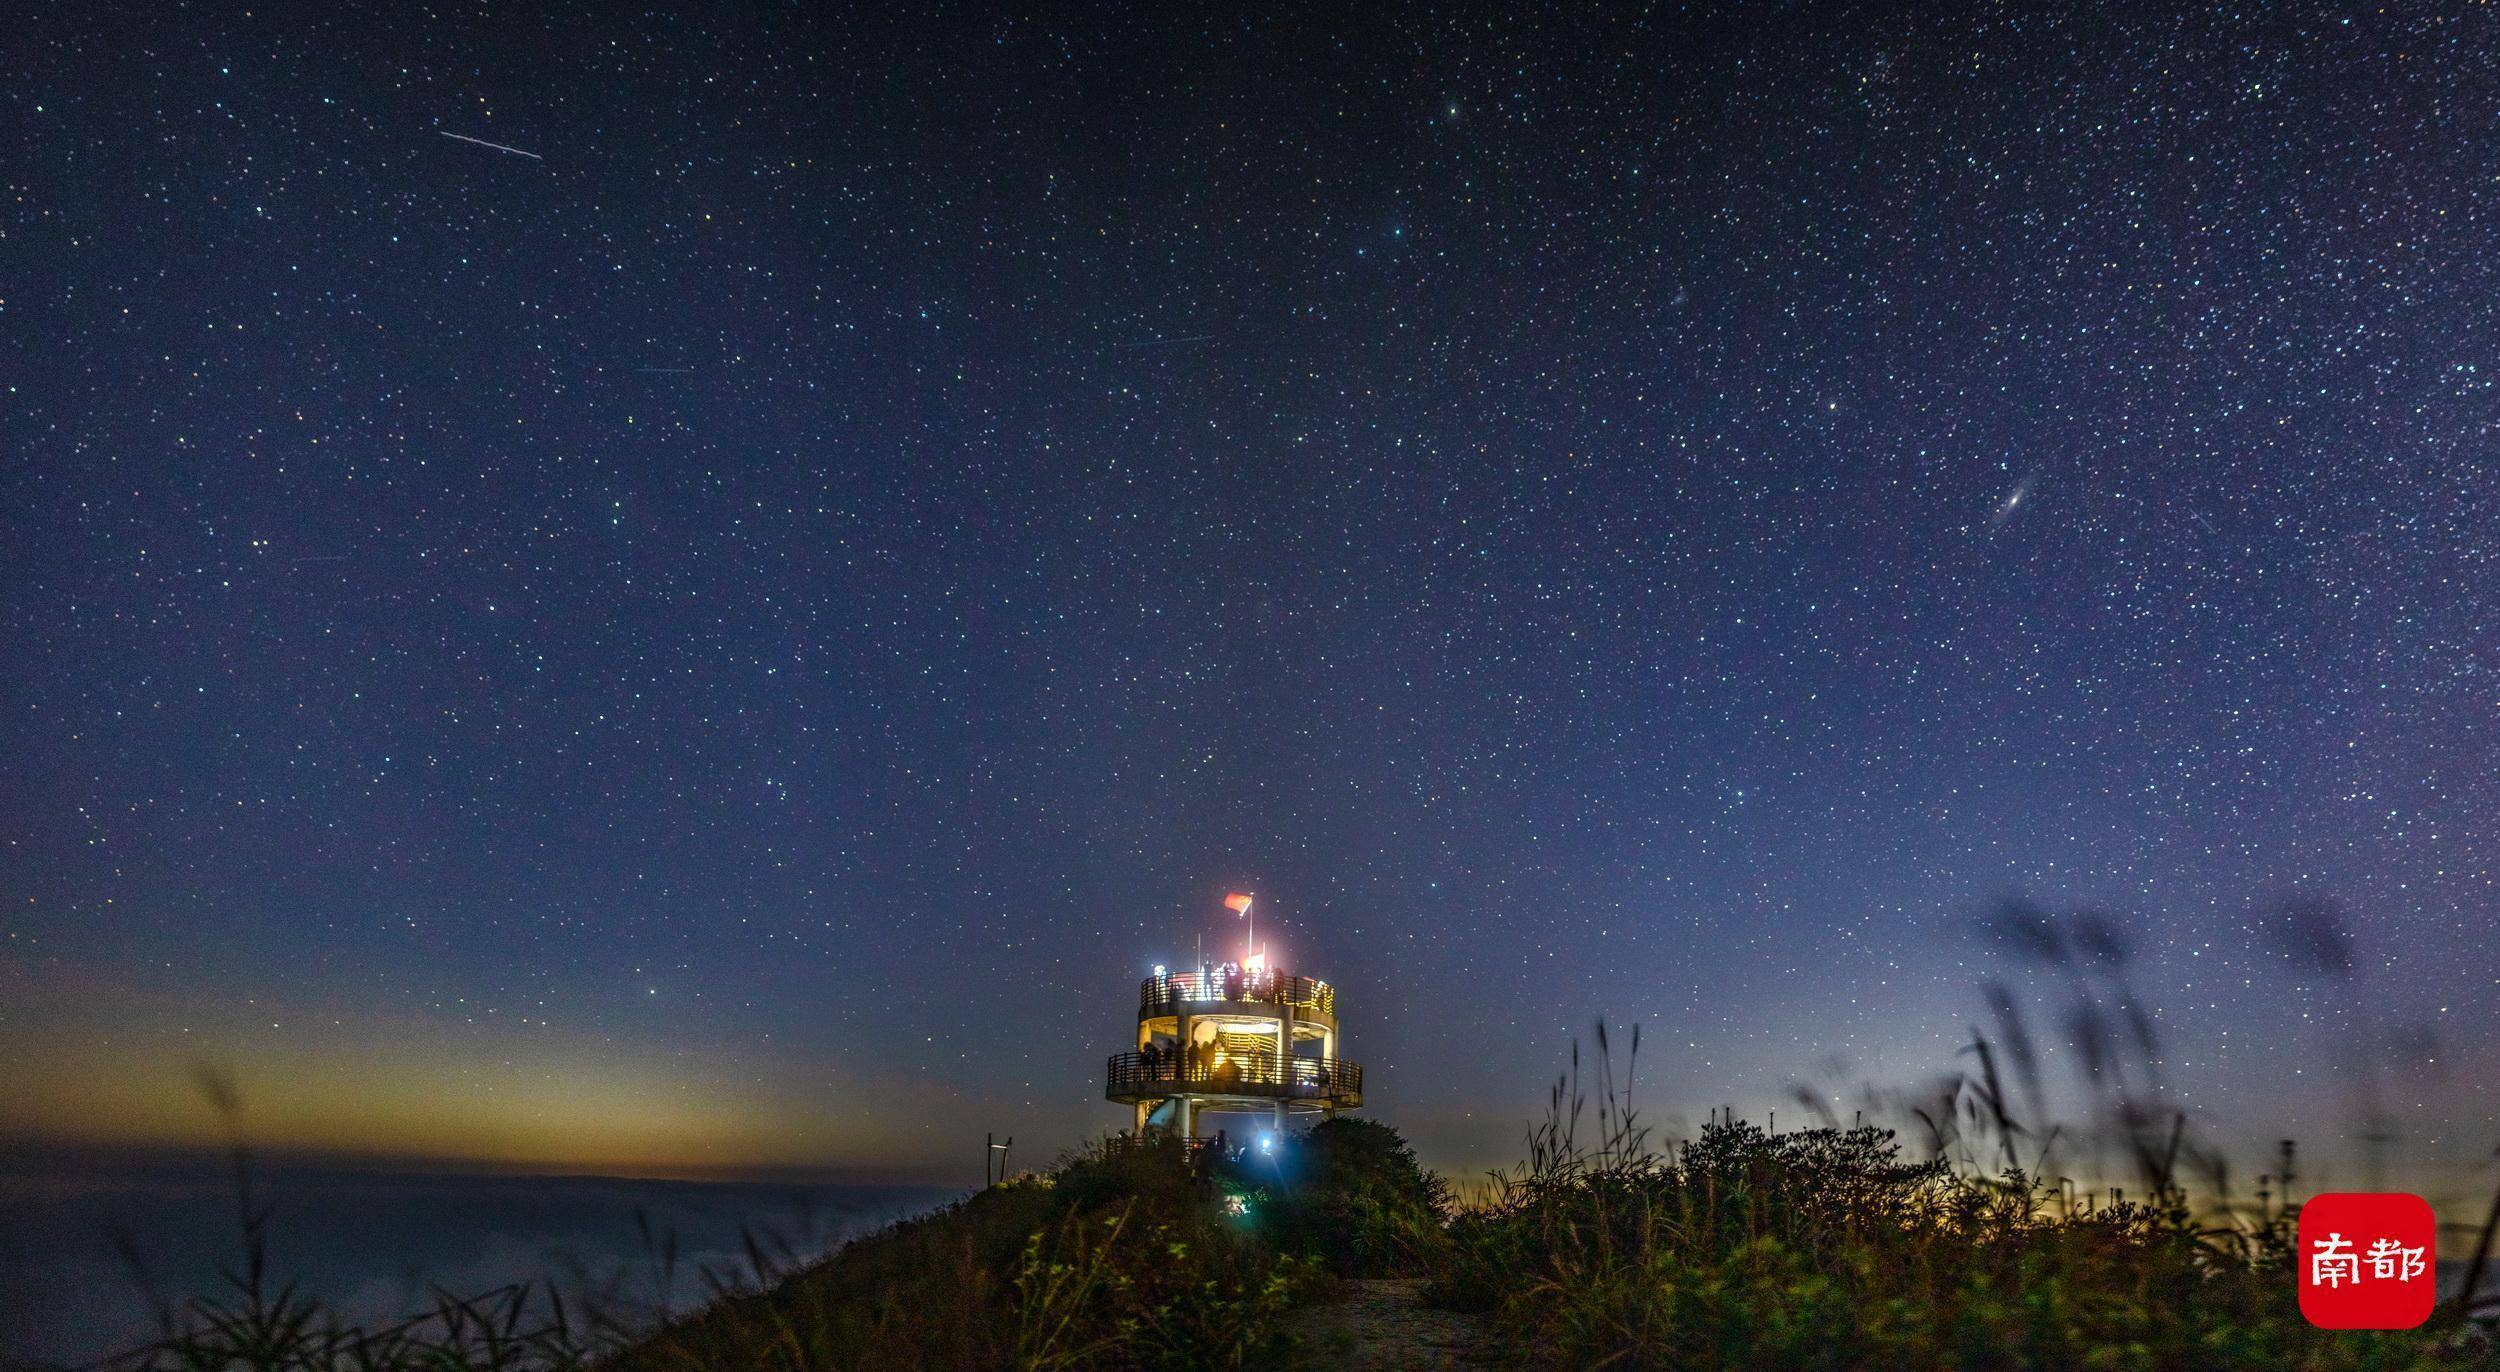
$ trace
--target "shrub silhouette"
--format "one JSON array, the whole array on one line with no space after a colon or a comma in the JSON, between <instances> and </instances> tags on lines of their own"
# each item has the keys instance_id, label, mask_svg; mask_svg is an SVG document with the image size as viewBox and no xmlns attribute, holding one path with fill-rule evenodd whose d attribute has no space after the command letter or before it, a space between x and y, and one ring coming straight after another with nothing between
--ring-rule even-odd
<instances>
[{"instance_id":1,"label":"shrub silhouette","mask_svg":"<svg viewBox=\"0 0 2500 1372\"><path fill-rule=\"evenodd\" d=\"M1271 1167L1263 1167L1258 1151L1244 1155L1241 1180L1262 1186L1262 1228L1281 1250L1314 1256L1339 1276L1371 1276L1412 1269L1446 1242L1443 1230L1451 1204L1446 1182L1419 1166L1410 1147L1394 1129L1377 1121L1348 1116L1326 1120L1284 1142Z\"/></svg>"},{"instance_id":2,"label":"shrub silhouette","mask_svg":"<svg viewBox=\"0 0 2500 1372\"><path fill-rule=\"evenodd\" d=\"M2452 1369L2494 1367L2494 1342L2457 1302L2424 1330L2377 1334L2315 1330L2295 1313L2291 1272L2297 1204L2263 1202L2256 1216L2201 1225L2173 1173L2186 1152L2181 1125L2143 1155L2150 1172L2142 1199L2078 1197L2015 1166L1982 1173L1939 1156L1909 1160L1893 1131L1862 1124L1779 1133L1717 1115L1694 1141L1655 1147L1613 1074L1601 1026L1597 1134L1582 1137L1586 1101L1576 1071L1557 1085L1521 1170L1499 1175L1493 1200L1456 1216L1439 1257L1435 1290L1446 1303L1489 1313L1529 1366L1625 1368L1847 1368ZM2029 1137L2000 1107L2002 1090L1980 1082L1995 1129Z\"/></svg>"}]
</instances>

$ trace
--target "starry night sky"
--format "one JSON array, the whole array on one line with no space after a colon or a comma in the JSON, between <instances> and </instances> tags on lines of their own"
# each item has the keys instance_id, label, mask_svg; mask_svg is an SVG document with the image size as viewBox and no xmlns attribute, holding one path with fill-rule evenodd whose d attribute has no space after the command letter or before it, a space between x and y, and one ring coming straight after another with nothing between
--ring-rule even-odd
<instances>
[{"instance_id":1,"label":"starry night sky","mask_svg":"<svg viewBox=\"0 0 2500 1372\"><path fill-rule=\"evenodd\" d=\"M985 1129L1037 1154L1126 1122L1098 1078L1132 1030L1137 978L1235 932L1221 894L1253 889L1282 961L1335 982L1374 1110L1450 1168L1507 1161L1575 1032L1643 1022L1643 1103L1664 1123L1787 1101L1796 1082L1883 1083L1954 1068L1992 976L2051 1006L2053 975L1986 934L1996 901L2111 911L2159 1030L2164 1089L2245 1156L2285 1134L2331 1158L2373 1095L2413 1169L2486 1156L2500 1128L2500 625L2500 20L2483 11L2219 7L2172 20L2005 7L1734 7L1619 19L1311 10L1249 18L1002 20L965 12L416 6L56 7L9 38L0 377L0 1076L0 1129L130 1144L213 1137L194 1064L231 1067L256 1137L295 1147L627 1171L969 1173ZM2340 976L2269 932L2284 900L2334 901L2353 956Z\"/></svg>"}]
</instances>

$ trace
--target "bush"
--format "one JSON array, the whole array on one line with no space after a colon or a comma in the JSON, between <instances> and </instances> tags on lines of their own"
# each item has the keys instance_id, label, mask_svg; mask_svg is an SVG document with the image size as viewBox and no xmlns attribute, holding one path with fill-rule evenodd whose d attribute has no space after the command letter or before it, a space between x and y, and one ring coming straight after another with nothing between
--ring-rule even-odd
<instances>
[{"instance_id":1,"label":"bush","mask_svg":"<svg viewBox=\"0 0 2500 1372\"><path fill-rule=\"evenodd\" d=\"M657 1333L611 1364L617 1372L725 1368L840 1369L859 1367L939 1369L1162 1369L1243 1367L1286 1357L1289 1324L1275 1316L1307 1293L1319 1277L1315 1263L1275 1251L1253 1228L1227 1220L1219 1190L1176 1141L1153 1134L1142 1140L1114 1138L1065 1158L1051 1174L981 1192L959 1206L862 1241L816 1267Z\"/></svg>"},{"instance_id":2,"label":"bush","mask_svg":"<svg viewBox=\"0 0 2500 1372\"><path fill-rule=\"evenodd\" d=\"M1410 1147L1393 1128L1371 1120L1337 1116L1294 1136L1274 1155L1272 1166L1262 1165L1259 1153L1246 1154L1242 1181L1260 1188L1261 1228L1281 1250L1317 1258L1336 1276L1373 1276L1411 1270L1430 1262L1447 1239L1444 1229L1450 1207L1447 1183L1419 1166Z\"/></svg>"},{"instance_id":3,"label":"bush","mask_svg":"<svg viewBox=\"0 0 2500 1372\"><path fill-rule=\"evenodd\" d=\"M1999 1176L1961 1174L1944 1161L1908 1162L1891 1131L1861 1126L1773 1135L1742 1121L1715 1121L1693 1143L1656 1153L1620 1107L1600 1145L1583 1151L1559 1115L1536 1135L1529 1167L1501 1182L1495 1202L1456 1218L1435 1276L1444 1301L1489 1312L1529 1366L1622 1368L2166 1368L2455 1369L2496 1365L2488 1333L2455 1317L2421 1331L2376 1334L2317 1330L2297 1316L2288 1267L2297 1208L2284 1206L2251 1227L2199 1228L2175 1187L2155 1186L2151 1203L2075 1204L2016 1169Z\"/></svg>"}]
</instances>

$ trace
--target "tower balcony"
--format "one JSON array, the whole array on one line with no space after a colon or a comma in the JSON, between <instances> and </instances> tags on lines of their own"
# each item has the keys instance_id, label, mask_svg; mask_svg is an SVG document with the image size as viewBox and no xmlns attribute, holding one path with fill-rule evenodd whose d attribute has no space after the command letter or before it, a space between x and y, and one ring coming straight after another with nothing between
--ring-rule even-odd
<instances>
[{"instance_id":1,"label":"tower balcony","mask_svg":"<svg viewBox=\"0 0 2500 1372\"><path fill-rule=\"evenodd\" d=\"M1229 1004L1290 1007L1297 1016L1325 1020L1334 1025L1335 989L1324 981L1279 971L1215 971L1166 974L1149 977L1141 985L1140 1020L1170 1017L1197 1005L1215 1006Z\"/></svg>"},{"instance_id":2,"label":"tower balcony","mask_svg":"<svg viewBox=\"0 0 2500 1372\"><path fill-rule=\"evenodd\" d=\"M1266 1056L1226 1057L1216 1063L1184 1063L1179 1053L1128 1053L1111 1056L1107 1069L1106 1099L1132 1105L1181 1095L1308 1103L1314 1108L1353 1109L1362 1105L1362 1070L1359 1065L1335 1059L1288 1058L1281 1062Z\"/></svg>"}]
</instances>

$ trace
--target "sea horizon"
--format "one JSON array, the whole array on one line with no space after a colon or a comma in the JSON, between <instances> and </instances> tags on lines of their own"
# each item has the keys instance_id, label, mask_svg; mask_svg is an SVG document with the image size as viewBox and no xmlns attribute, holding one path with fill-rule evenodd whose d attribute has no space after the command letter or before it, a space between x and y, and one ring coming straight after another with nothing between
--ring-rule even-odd
<instances>
[{"instance_id":1,"label":"sea horizon","mask_svg":"<svg viewBox=\"0 0 2500 1372\"><path fill-rule=\"evenodd\" d=\"M251 1158L255 1203L268 1207L268 1268L275 1284L295 1281L350 1322L387 1323L423 1309L435 1289L470 1297L520 1282L554 1283L576 1310L592 1305L645 1321L700 1305L717 1279L749 1276L744 1235L752 1233L787 1261L806 1262L863 1233L960 1198L970 1187L840 1178L841 1168L813 1176L703 1179L420 1165L295 1155ZM19 1147L0 1154L0 1364L74 1367L129 1350L157 1334L159 1311L218 1291L243 1254L239 1200L231 1158L201 1149L94 1150Z\"/></svg>"}]
</instances>

